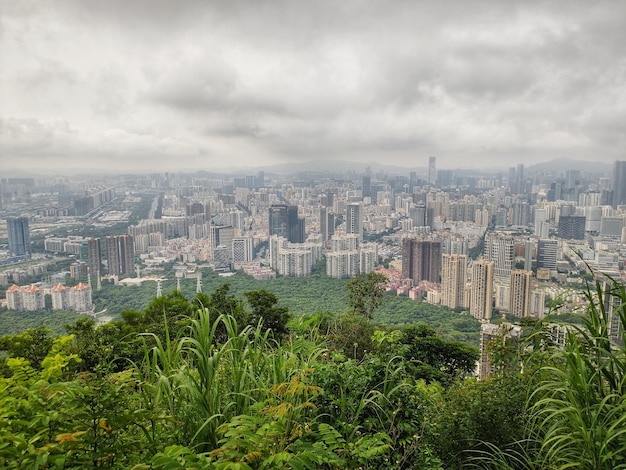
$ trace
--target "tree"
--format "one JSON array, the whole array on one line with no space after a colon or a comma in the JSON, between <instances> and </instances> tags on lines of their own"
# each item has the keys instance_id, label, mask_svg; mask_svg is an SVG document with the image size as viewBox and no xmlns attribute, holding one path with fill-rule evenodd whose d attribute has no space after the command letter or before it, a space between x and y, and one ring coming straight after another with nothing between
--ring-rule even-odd
<instances>
[{"instance_id":1,"label":"tree","mask_svg":"<svg viewBox=\"0 0 626 470\"><path fill-rule=\"evenodd\" d=\"M360 275L353 279L347 283L349 299L349 304L355 314L363 316L366 320L371 320L375 309L381 305L385 290L385 286L387 279L382 273L371 272L364 275Z\"/></svg>"},{"instance_id":2,"label":"tree","mask_svg":"<svg viewBox=\"0 0 626 470\"><path fill-rule=\"evenodd\" d=\"M249 325L256 326L261 320L264 330L270 329L277 338L288 333L287 324L291 317L288 307L278 306L278 298L274 293L261 289L245 292L244 294L252 310L249 320Z\"/></svg>"}]
</instances>

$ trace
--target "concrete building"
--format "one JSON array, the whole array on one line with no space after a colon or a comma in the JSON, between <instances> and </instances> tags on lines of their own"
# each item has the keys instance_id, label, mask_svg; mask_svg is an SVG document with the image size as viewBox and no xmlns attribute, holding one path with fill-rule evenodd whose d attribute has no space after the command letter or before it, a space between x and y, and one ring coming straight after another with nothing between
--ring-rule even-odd
<instances>
[{"instance_id":1,"label":"concrete building","mask_svg":"<svg viewBox=\"0 0 626 470\"><path fill-rule=\"evenodd\" d=\"M8 310L25 311L39 311L45 309L45 300L43 287L33 285L20 287L14 284L6 290L7 306Z\"/></svg>"},{"instance_id":2,"label":"concrete building","mask_svg":"<svg viewBox=\"0 0 626 470\"><path fill-rule=\"evenodd\" d=\"M30 241L29 220L27 217L18 217L16 218L7 218L8 244L9 252L14 256L19 257L30 258L32 253Z\"/></svg>"},{"instance_id":3,"label":"concrete building","mask_svg":"<svg viewBox=\"0 0 626 470\"><path fill-rule=\"evenodd\" d=\"M494 285L494 262L482 259L474 262L472 266L472 279L470 293L470 314L475 318L479 320L490 320L492 316L492 312Z\"/></svg>"},{"instance_id":4,"label":"concrete building","mask_svg":"<svg viewBox=\"0 0 626 470\"><path fill-rule=\"evenodd\" d=\"M615 161L613 169L613 185L612 183L613 191L613 207L616 208L621 205L626 205L626 161Z\"/></svg>"},{"instance_id":5,"label":"concrete building","mask_svg":"<svg viewBox=\"0 0 626 470\"><path fill-rule=\"evenodd\" d=\"M441 243L438 241L404 238L401 243L402 245L402 273L404 278L412 279L414 285L423 280L437 283L440 281L441 265Z\"/></svg>"},{"instance_id":6,"label":"concrete building","mask_svg":"<svg viewBox=\"0 0 626 470\"><path fill-rule=\"evenodd\" d=\"M464 307L464 293L466 281L467 263L467 258L465 255L451 254L443 254L442 259L441 292L441 303L446 306L453 309L460 307Z\"/></svg>"},{"instance_id":7,"label":"concrete building","mask_svg":"<svg viewBox=\"0 0 626 470\"><path fill-rule=\"evenodd\" d=\"M363 241L363 205L360 203L350 203L346 205L346 214L345 227L346 234L357 234L359 241Z\"/></svg>"},{"instance_id":8,"label":"concrete building","mask_svg":"<svg viewBox=\"0 0 626 470\"><path fill-rule=\"evenodd\" d=\"M126 234L118 236L106 236L107 265L109 275L126 275L131 276L135 273L134 264L134 241L131 235Z\"/></svg>"},{"instance_id":9,"label":"concrete building","mask_svg":"<svg viewBox=\"0 0 626 470\"><path fill-rule=\"evenodd\" d=\"M531 286L532 272L523 270L514 270L511 272L509 296L509 313L514 316L521 318L530 316Z\"/></svg>"},{"instance_id":10,"label":"concrete building","mask_svg":"<svg viewBox=\"0 0 626 470\"><path fill-rule=\"evenodd\" d=\"M515 239L511 236L506 235L496 232L488 232L485 237L484 252L484 259L494 262L494 276L501 278L508 278L513 268L515 256Z\"/></svg>"}]
</instances>

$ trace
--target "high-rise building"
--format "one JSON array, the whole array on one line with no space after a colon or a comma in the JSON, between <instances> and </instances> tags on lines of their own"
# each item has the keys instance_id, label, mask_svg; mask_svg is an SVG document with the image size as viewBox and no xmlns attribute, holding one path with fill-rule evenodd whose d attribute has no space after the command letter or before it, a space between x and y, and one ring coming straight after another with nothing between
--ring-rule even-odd
<instances>
[{"instance_id":1,"label":"high-rise building","mask_svg":"<svg viewBox=\"0 0 626 470\"><path fill-rule=\"evenodd\" d=\"M87 243L88 249L88 260L89 270L90 276L94 279L101 276L102 270L102 264L101 243L99 238L89 238Z\"/></svg>"},{"instance_id":2,"label":"high-rise building","mask_svg":"<svg viewBox=\"0 0 626 470\"><path fill-rule=\"evenodd\" d=\"M436 156L431 156L429 157L428 174L428 184L434 186L437 184Z\"/></svg>"},{"instance_id":3,"label":"high-rise building","mask_svg":"<svg viewBox=\"0 0 626 470\"><path fill-rule=\"evenodd\" d=\"M322 241L325 242L328 240L334 235L335 217L334 213L326 206L322 206L320 209L320 232L322 236Z\"/></svg>"},{"instance_id":4,"label":"high-rise building","mask_svg":"<svg viewBox=\"0 0 626 470\"><path fill-rule=\"evenodd\" d=\"M442 259L441 292L441 300L442 304L450 308L464 307L464 293L466 281L467 259L466 255L450 254L443 254Z\"/></svg>"},{"instance_id":5,"label":"high-rise building","mask_svg":"<svg viewBox=\"0 0 626 470\"><path fill-rule=\"evenodd\" d=\"M32 252L30 243L29 220L27 217L19 217L15 218L7 218L8 242L8 247L11 254L18 257L30 258Z\"/></svg>"},{"instance_id":6,"label":"high-rise building","mask_svg":"<svg viewBox=\"0 0 626 470\"><path fill-rule=\"evenodd\" d=\"M441 268L441 243L438 241L422 240L406 238L402 240L402 273L404 278L412 279L415 284L423 280L439 283Z\"/></svg>"},{"instance_id":7,"label":"high-rise building","mask_svg":"<svg viewBox=\"0 0 626 470\"><path fill-rule=\"evenodd\" d=\"M361 203L351 203L346 205L346 234L356 234L361 242L363 238L363 207Z\"/></svg>"},{"instance_id":8,"label":"high-rise building","mask_svg":"<svg viewBox=\"0 0 626 470\"><path fill-rule=\"evenodd\" d=\"M272 204L269 209L269 236L276 235L286 238L290 243L303 243L305 240L304 219L298 218L298 207L285 204Z\"/></svg>"},{"instance_id":9,"label":"high-rise building","mask_svg":"<svg viewBox=\"0 0 626 470\"><path fill-rule=\"evenodd\" d=\"M516 317L526 317L530 315L531 293L531 288L532 272L523 270L512 270L510 279L509 302L509 313Z\"/></svg>"},{"instance_id":10,"label":"high-rise building","mask_svg":"<svg viewBox=\"0 0 626 470\"><path fill-rule=\"evenodd\" d=\"M473 263L472 268L472 280L470 294L470 314L475 318L481 320L485 319L490 320L492 316L493 293L494 271L494 262L481 259Z\"/></svg>"},{"instance_id":11,"label":"high-rise building","mask_svg":"<svg viewBox=\"0 0 626 470\"><path fill-rule=\"evenodd\" d=\"M298 206L289 206L287 212L288 236L288 240L292 243L305 243L305 223L304 219L298 217Z\"/></svg>"},{"instance_id":12,"label":"high-rise building","mask_svg":"<svg viewBox=\"0 0 626 470\"><path fill-rule=\"evenodd\" d=\"M489 231L485 237L484 252L484 259L494 262L494 276L502 278L508 278L513 267L515 256L515 241L513 237Z\"/></svg>"},{"instance_id":13,"label":"high-rise building","mask_svg":"<svg viewBox=\"0 0 626 470\"><path fill-rule=\"evenodd\" d=\"M135 271L134 268L134 243L132 235L124 234L126 235L114 236L107 236L106 239L107 263L109 275L133 275Z\"/></svg>"},{"instance_id":14,"label":"high-rise building","mask_svg":"<svg viewBox=\"0 0 626 470\"><path fill-rule=\"evenodd\" d=\"M585 237L585 228L586 220L585 216L573 215L569 215L563 216L562 214L559 218L558 229L558 237L565 239L572 239L583 240Z\"/></svg>"},{"instance_id":15,"label":"high-rise building","mask_svg":"<svg viewBox=\"0 0 626 470\"><path fill-rule=\"evenodd\" d=\"M276 235L280 237L288 238L287 210L289 206L285 204L272 204L269 208L269 237Z\"/></svg>"},{"instance_id":16,"label":"high-rise building","mask_svg":"<svg viewBox=\"0 0 626 470\"><path fill-rule=\"evenodd\" d=\"M626 161L615 161L613 171L613 207L616 208L620 205L626 205Z\"/></svg>"},{"instance_id":17,"label":"high-rise building","mask_svg":"<svg viewBox=\"0 0 626 470\"><path fill-rule=\"evenodd\" d=\"M372 196L371 187L371 177L368 175L364 175L362 181L362 195L365 199L365 197L370 197Z\"/></svg>"},{"instance_id":18,"label":"high-rise building","mask_svg":"<svg viewBox=\"0 0 626 470\"><path fill-rule=\"evenodd\" d=\"M243 263L252 261L253 257L253 237L241 237L239 238L233 238L232 243L232 259L234 263Z\"/></svg>"},{"instance_id":19,"label":"high-rise building","mask_svg":"<svg viewBox=\"0 0 626 470\"><path fill-rule=\"evenodd\" d=\"M558 244L558 240L544 240L540 239L538 242L537 255L537 269L546 268L552 270L556 270L557 262Z\"/></svg>"}]
</instances>

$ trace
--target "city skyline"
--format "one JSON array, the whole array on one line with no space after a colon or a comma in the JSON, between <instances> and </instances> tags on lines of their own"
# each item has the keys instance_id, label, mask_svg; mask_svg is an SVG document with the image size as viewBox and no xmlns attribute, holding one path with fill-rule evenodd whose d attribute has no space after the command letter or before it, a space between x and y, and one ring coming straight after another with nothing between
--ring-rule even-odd
<instances>
[{"instance_id":1,"label":"city skyline","mask_svg":"<svg viewBox=\"0 0 626 470\"><path fill-rule=\"evenodd\" d=\"M405 168L427 168L429 155L437 157L437 168L503 168L561 158L611 163L624 158L625 136L621 127L626 117L625 4L570 1L565 8L559 3L495 2L425 2L311 3L234 1L225 4L154 2L25 1L0 3L0 69L7 71L0 79L0 165L4 170L113 171L177 171L248 168L313 161L383 162Z\"/></svg>"}]
</instances>

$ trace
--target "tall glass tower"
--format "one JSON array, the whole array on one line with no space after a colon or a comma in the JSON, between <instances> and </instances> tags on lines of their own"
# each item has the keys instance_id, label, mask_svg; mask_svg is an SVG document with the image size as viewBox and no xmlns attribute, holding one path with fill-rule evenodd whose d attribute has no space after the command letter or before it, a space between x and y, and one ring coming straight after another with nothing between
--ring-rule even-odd
<instances>
[{"instance_id":1,"label":"tall glass tower","mask_svg":"<svg viewBox=\"0 0 626 470\"><path fill-rule=\"evenodd\" d=\"M29 221L28 217L19 217L17 218L7 218L7 224L8 236L9 252L16 256L30 258L32 253L30 244Z\"/></svg>"}]
</instances>

